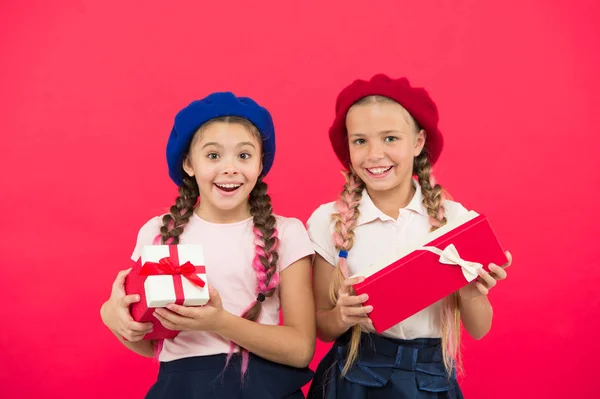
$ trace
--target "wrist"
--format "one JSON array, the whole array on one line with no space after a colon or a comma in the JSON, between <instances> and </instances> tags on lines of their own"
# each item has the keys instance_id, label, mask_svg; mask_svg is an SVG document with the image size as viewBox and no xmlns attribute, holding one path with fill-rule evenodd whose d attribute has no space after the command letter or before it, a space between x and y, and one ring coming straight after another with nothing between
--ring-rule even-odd
<instances>
[{"instance_id":1,"label":"wrist","mask_svg":"<svg viewBox=\"0 0 600 399\"><path fill-rule=\"evenodd\" d=\"M469 285L466 286L458 290L458 294L459 300L464 301L471 301L479 298L485 295L481 294L478 290L475 294Z\"/></svg>"},{"instance_id":2,"label":"wrist","mask_svg":"<svg viewBox=\"0 0 600 399\"><path fill-rule=\"evenodd\" d=\"M100 311L101 319L105 326L114 334L118 336L119 335L116 329L112 326L110 310L109 305L110 307L110 299L102 304Z\"/></svg>"},{"instance_id":3,"label":"wrist","mask_svg":"<svg viewBox=\"0 0 600 399\"><path fill-rule=\"evenodd\" d=\"M474 295L461 296L459 293L458 300L459 307L466 306L471 307L475 306L479 306L484 303L490 303L487 299L487 295L482 294Z\"/></svg>"},{"instance_id":4,"label":"wrist","mask_svg":"<svg viewBox=\"0 0 600 399\"><path fill-rule=\"evenodd\" d=\"M334 316L336 329L339 334L340 335L344 334L349 328L349 327L344 321L342 317L341 310L341 308L337 305L331 310L334 312Z\"/></svg>"},{"instance_id":5,"label":"wrist","mask_svg":"<svg viewBox=\"0 0 600 399\"><path fill-rule=\"evenodd\" d=\"M215 315L215 319L214 323L213 328L210 329L212 333L221 334L226 328L229 324L232 318L236 316L224 309L223 309Z\"/></svg>"},{"instance_id":6,"label":"wrist","mask_svg":"<svg viewBox=\"0 0 600 399\"><path fill-rule=\"evenodd\" d=\"M105 302L101 305L100 312L101 319L105 325L106 323L106 306L107 302Z\"/></svg>"}]
</instances>

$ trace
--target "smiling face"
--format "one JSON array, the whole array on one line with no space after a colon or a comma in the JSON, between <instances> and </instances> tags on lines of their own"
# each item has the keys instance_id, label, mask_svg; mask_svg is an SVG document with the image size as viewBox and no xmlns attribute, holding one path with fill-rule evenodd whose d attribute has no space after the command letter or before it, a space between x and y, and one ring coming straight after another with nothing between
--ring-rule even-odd
<instances>
[{"instance_id":1,"label":"smiling face","mask_svg":"<svg viewBox=\"0 0 600 399\"><path fill-rule=\"evenodd\" d=\"M401 105L390 99L378 97L367 97L351 107L346 116L346 124L351 163L352 167L355 172L366 185L369 192L385 192L397 190L409 184L412 177L414 158L421 153L425 142L425 132L419 129L410 115Z\"/></svg>"},{"instance_id":2,"label":"smiling face","mask_svg":"<svg viewBox=\"0 0 600 399\"><path fill-rule=\"evenodd\" d=\"M228 214L227 219L241 219L248 216L248 196L256 184L262 170L262 153L260 136L256 128L250 123L244 120L227 118L206 123L200 128L192 141L189 152L184 161L183 166L185 172L189 175L195 177L200 193L202 211L210 219L220 218L218 215Z\"/></svg>"}]
</instances>

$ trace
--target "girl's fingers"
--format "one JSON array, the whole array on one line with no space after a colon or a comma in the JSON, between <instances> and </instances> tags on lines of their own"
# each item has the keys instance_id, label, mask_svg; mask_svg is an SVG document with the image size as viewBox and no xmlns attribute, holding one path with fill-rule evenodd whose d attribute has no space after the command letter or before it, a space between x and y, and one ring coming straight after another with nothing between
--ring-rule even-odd
<instances>
[{"instance_id":1,"label":"girl's fingers","mask_svg":"<svg viewBox=\"0 0 600 399\"><path fill-rule=\"evenodd\" d=\"M372 327L373 327L373 323L371 319L367 317L365 318L360 318L364 320L356 324L361 324L365 326Z\"/></svg>"},{"instance_id":2,"label":"girl's fingers","mask_svg":"<svg viewBox=\"0 0 600 399\"><path fill-rule=\"evenodd\" d=\"M131 268L124 270L122 270L118 273L116 278L114 282L113 283L113 289L119 289L123 287L127 276L131 270Z\"/></svg>"},{"instance_id":3,"label":"girl's fingers","mask_svg":"<svg viewBox=\"0 0 600 399\"><path fill-rule=\"evenodd\" d=\"M479 272L480 280L478 281L486 283L485 284L486 288L490 289L494 287L496 284L496 279L491 275L489 273L482 269L480 269Z\"/></svg>"},{"instance_id":4,"label":"girl's fingers","mask_svg":"<svg viewBox=\"0 0 600 399\"><path fill-rule=\"evenodd\" d=\"M490 292L489 291L481 282L478 281L475 283L477 288L482 295L486 295Z\"/></svg>"},{"instance_id":5,"label":"girl's fingers","mask_svg":"<svg viewBox=\"0 0 600 399\"><path fill-rule=\"evenodd\" d=\"M357 324L373 325L372 324L371 319L367 317L346 316L342 316L342 320L346 325L353 326Z\"/></svg>"},{"instance_id":6,"label":"girl's fingers","mask_svg":"<svg viewBox=\"0 0 600 399\"><path fill-rule=\"evenodd\" d=\"M365 280L365 277L359 276L357 277L349 278L345 280L344 281L344 286L349 287L362 282Z\"/></svg>"},{"instance_id":7,"label":"girl's fingers","mask_svg":"<svg viewBox=\"0 0 600 399\"><path fill-rule=\"evenodd\" d=\"M491 264L493 265L490 265L490 274L497 280L502 280L506 279L507 275L507 272L502 267L495 265Z\"/></svg>"},{"instance_id":8,"label":"girl's fingers","mask_svg":"<svg viewBox=\"0 0 600 399\"><path fill-rule=\"evenodd\" d=\"M373 308L372 306L367 306L361 307L363 306L359 307L347 307L342 309L342 313L350 317L354 316L358 316L360 317L365 316L369 313L372 312Z\"/></svg>"},{"instance_id":9,"label":"girl's fingers","mask_svg":"<svg viewBox=\"0 0 600 399\"><path fill-rule=\"evenodd\" d=\"M147 334L145 333L138 333L132 332L130 335L131 339L129 339L129 341L134 342L141 341L144 337Z\"/></svg>"},{"instance_id":10,"label":"girl's fingers","mask_svg":"<svg viewBox=\"0 0 600 399\"><path fill-rule=\"evenodd\" d=\"M360 305L365 302L368 298L368 294L363 294L359 296L351 295L338 297L338 304L341 306L355 306Z\"/></svg>"},{"instance_id":11,"label":"girl's fingers","mask_svg":"<svg viewBox=\"0 0 600 399\"><path fill-rule=\"evenodd\" d=\"M127 308L132 304L140 301L140 296L135 294L133 295L127 295L121 298L121 306Z\"/></svg>"},{"instance_id":12,"label":"girl's fingers","mask_svg":"<svg viewBox=\"0 0 600 399\"><path fill-rule=\"evenodd\" d=\"M126 329L135 333L141 333L145 334L149 332L153 329L153 327L152 323L139 323L132 320L126 323L125 327Z\"/></svg>"},{"instance_id":13,"label":"girl's fingers","mask_svg":"<svg viewBox=\"0 0 600 399\"><path fill-rule=\"evenodd\" d=\"M504 265L501 267L505 268L509 267L512 263L512 254L508 251L506 251L505 254L508 260L508 262Z\"/></svg>"},{"instance_id":14,"label":"girl's fingers","mask_svg":"<svg viewBox=\"0 0 600 399\"><path fill-rule=\"evenodd\" d=\"M154 313L154 315L161 324L166 328L171 330L175 330L175 325L170 321L159 314L158 313Z\"/></svg>"}]
</instances>

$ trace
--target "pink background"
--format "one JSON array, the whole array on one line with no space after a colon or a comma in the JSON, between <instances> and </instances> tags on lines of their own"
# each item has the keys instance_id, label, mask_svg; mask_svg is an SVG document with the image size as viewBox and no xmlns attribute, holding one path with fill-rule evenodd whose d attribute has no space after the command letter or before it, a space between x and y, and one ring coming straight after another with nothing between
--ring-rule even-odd
<instances>
[{"instance_id":1,"label":"pink background","mask_svg":"<svg viewBox=\"0 0 600 399\"><path fill-rule=\"evenodd\" d=\"M598 47L600 7L595 0L415 1L224 2L177 1L6 1L0 4L0 150L0 183L2 261L0 324L0 397L7 398L61 397L68 398L141 398L156 378L157 364L126 351L100 322L99 309L118 270L127 268L138 230L145 221L170 206L177 192L167 175L164 148L175 112L190 101L220 89L253 96L272 110L278 134L278 154L269 179L277 213L305 220L319 204L335 199L342 185L338 164L326 138L337 92L356 77L367 78L377 72L408 76L414 84L426 86L439 105L446 146L435 175L457 200L489 217L504 246L513 252L515 261L508 278L491 293L496 315L491 333L481 341L464 340L466 376L461 383L467 398L595 398L600 342L598 335L600 261L595 246L599 231L596 211L599 198L598 114L596 108L600 88ZM313 367L328 348L320 342Z\"/></svg>"}]
</instances>

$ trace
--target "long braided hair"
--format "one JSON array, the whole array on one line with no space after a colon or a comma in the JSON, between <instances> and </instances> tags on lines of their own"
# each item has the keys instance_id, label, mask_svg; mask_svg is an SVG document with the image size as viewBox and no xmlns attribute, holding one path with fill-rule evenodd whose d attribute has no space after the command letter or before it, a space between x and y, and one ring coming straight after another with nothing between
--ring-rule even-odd
<instances>
[{"instance_id":1,"label":"long braided hair","mask_svg":"<svg viewBox=\"0 0 600 399\"><path fill-rule=\"evenodd\" d=\"M240 316L252 321L257 321L261 313L263 301L273 295L280 281L277 266L279 257L277 251L279 244L278 232L276 226L276 219L273 213L270 196L267 192L268 186L260 177L250 193L248 201L253 219L255 254L252 264L257 276L256 298ZM199 201L200 194L198 185L194 177L184 174L183 182L179 189L179 194L174 205L170 207L169 213L163 216L159 235L156 240L163 245L177 245L179 240ZM192 145L209 125L216 122L235 123L245 126L262 144L262 139L259 131L253 124L246 119L234 116L227 116L213 119L200 127L192 141ZM228 363L235 349L239 348L242 353L242 373L246 372L248 365L248 352L244 348L240 348L232 341L231 349L227 358ZM160 351L162 343L158 344L156 351Z\"/></svg>"},{"instance_id":2,"label":"long braided hair","mask_svg":"<svg viewBox=\"0 0 600 399\"><path fill-rule=\"evenodd\" d=\"M365 185L352 169L344 172L346 182L338 200L335 204L336 212L332 216L334 224L333 240L337 251L350 251L354 242L354 230L360 212L359 205ZM427 211L432 232L447 223L443 203L445 194L441 186L433 182L430 163L427 154L427 144L414 160L413 173L417 178L423 195L423 204ZM459 348L460 342L460 313L458 303L458 295L455 293L444 299L440 316L442 329L442 348L444 365L449 373L454 367L460 371L462 365ZM359 324L352 327L346 363L341 375L345 375L357 359L362 328ZM347 266L345 256L340 256L338 266L334 272L330 287L330 298L333 303L337 302L339 289L343 286ZM389 98L375 95L362 98L355 105L371 103L398 103ZM421 130L417 123L406 110L406 115L410 124L414 125L416 133Z\"/></svg>"}]
</instances>

